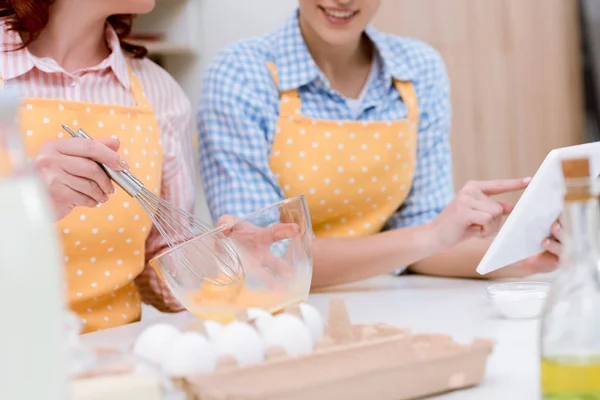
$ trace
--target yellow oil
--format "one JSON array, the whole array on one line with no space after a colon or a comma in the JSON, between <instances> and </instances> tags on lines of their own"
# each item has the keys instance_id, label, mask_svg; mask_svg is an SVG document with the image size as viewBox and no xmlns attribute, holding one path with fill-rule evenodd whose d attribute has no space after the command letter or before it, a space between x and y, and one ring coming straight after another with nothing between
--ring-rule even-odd
<instances>
[{"instance_id":1,"label":"yellow oil","mask_svg":"<svg viewBox=\"0 0 600 400\"><path fill-rule=\"evenodd\" d=\"M542 359L541 366L541 376L543 400L600 400L600 355L593 357L560 357L548 359Z\"/></svg>"}]
</instances>

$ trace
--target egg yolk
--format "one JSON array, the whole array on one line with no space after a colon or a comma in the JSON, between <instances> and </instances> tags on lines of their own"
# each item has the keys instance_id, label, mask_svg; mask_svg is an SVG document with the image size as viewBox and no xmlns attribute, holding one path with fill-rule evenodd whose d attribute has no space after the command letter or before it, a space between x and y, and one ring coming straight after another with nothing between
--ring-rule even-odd
<instances>
[{"instance_id":1,"label":"egg yolk","mask_svg":"<svg viewBox=\"0 0 600 400\"><path fill-rule=\"evenodd\" d=\"M185 306L191 313L202 319L215 321L226 324L234 320L243 311L249 308L260 308L268 311L274 314L293 304L299 303L306 300L306 295L300 296L282 292L249 289L243 284L228 285L226 286L205 285L200 289L189 294Z\"/></svg>"}]
</instances>

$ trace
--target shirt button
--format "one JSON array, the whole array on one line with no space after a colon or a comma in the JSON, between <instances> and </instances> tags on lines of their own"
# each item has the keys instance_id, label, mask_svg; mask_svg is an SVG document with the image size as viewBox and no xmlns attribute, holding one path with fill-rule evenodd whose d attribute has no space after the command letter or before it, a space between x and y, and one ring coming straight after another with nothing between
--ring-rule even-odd
<instances>
[{"instance_id":1,"label":"shirt button","mask_svg":"<svg viewBox=\"0 0 600 400\"><path fill-rule=\"evenodd\" d=\"M69 84L70 87L74 87L77 86L77 82L75 80L71 80Z\"/></svg>"}]
</instances>

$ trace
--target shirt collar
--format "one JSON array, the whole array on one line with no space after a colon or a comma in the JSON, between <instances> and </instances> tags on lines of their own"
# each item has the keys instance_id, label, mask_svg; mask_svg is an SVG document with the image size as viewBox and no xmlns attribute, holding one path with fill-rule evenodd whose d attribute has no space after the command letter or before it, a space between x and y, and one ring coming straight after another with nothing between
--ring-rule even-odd
<instances>
[{"instance_id":1,"label":"shirt collar","mask_svg":"<svg viewBox=\"0 0 600 400\"><path fill-rule=\"evenodd\" d=\"M1 70L2 79L5 81L18 77L25 74L31 70L35 65L34 59L26 48L15 49L22 47L23 43L18 32L13 31L9 31L5 21L0 22L0 26L2 37L2 42L0 45L2 53L5 53L2 59L2 72Z\"/></svg>"},{"instance_id":2,"label":"shirt collar","mask_svg":"<svg viewBox=\"0 0 600 400\"><path fill-rule=\"evenodd\" d=\"M306 45L300 29L298 17L298 12L296 11L275 34L275 43L276 49L274 62L278 69L279 81L279 89L285 91L298 88L309 83L323 75L314 61Z\"/></svg>"},{"instance_id":3,"label":"shirt collar","mask_svg":"<svg viewBox=\"0 0 600 400\"><path fill-rule=\"evenodd\" d=\"M108 45L111 50L111 55L104 61L109 63L108 64L122 85L127 89L129 89L130 85L129 65L126 59L126 56L121 47L119 39L116 32L111 25L107 23L106 34L106 40Z\"/></svg>"},{"instance_id":4,"label":"shirt collar","mask_svg":"<svg viewBox=\"0 0 600 400\"><path fill-rule=\"evenodd\" d=\"M399 81L409 81L413 80L417 77L417 73L413 66L414 61L397 50L393 49L393 45L389 35L380 32L370 25L365 28L365 32L368 37L373 43L380 57L384 74Z\"/></svg>"},{"instance_id":5,"label":"shirt collar","mask_svg":"<svg viewBox=\"0 0 600 400\"><path fill-rule=\"evenodd\" d=\"M26 47L15 50L23 45L22 40L18 32L12 31L8 31L5 21L1 21L0 26L2 37L2 43L0 43L0 52L9 51L9 56L2 57L2 67L1 76L4 81L10 80L26 74L35 67L41 70L46 70L44 64L46 64L45 59L40 59L32 55ZM88 70L99 70L107 68L111 69L119 81L125 88L129 88L130 82L128 64L125 56L121 48L118 36L110 24L107 24L106 35L106 40L111 52L110 56L103 61L98 65Z\"/></svg>"},{"instance_id":6,"label":"shirt collar","mask_svg":"<svg viewBox=\"0 0 600 400\"><path fill-rule=\"evenodd\" d=\"M275 42L276 48L274 61L278 69L280 91L285 91L299 88L319 78L326 82L326 79L314 61L306 45L299 26L298 12L296 11L275 34ZM373 27L368 25L365 32L374 45L381 59L381 69L385 79L391 82L392 77L398 80L411 80L416 76L409 60L405 57L399 57L391 47L388 36L378 31Z\"/></svg>"}]
</instances>

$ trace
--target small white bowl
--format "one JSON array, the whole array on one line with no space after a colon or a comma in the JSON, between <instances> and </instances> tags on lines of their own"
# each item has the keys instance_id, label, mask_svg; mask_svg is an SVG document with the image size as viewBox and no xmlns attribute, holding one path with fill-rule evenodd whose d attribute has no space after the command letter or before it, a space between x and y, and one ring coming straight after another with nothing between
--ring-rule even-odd
<instances>
[{"instance_id":1,"label":"small white bowl","mask_svg":"<svg viewBox=\"0 0 600 400\"><path fill-rule=\"evenodd\" d=\"M509 319L529 319L538 317L542 312L550 287L550 283L540 282L510 282L508 283L499 283L488 286L487 291L488 298L502 316Z\"/></svg>"}]
</instances>

